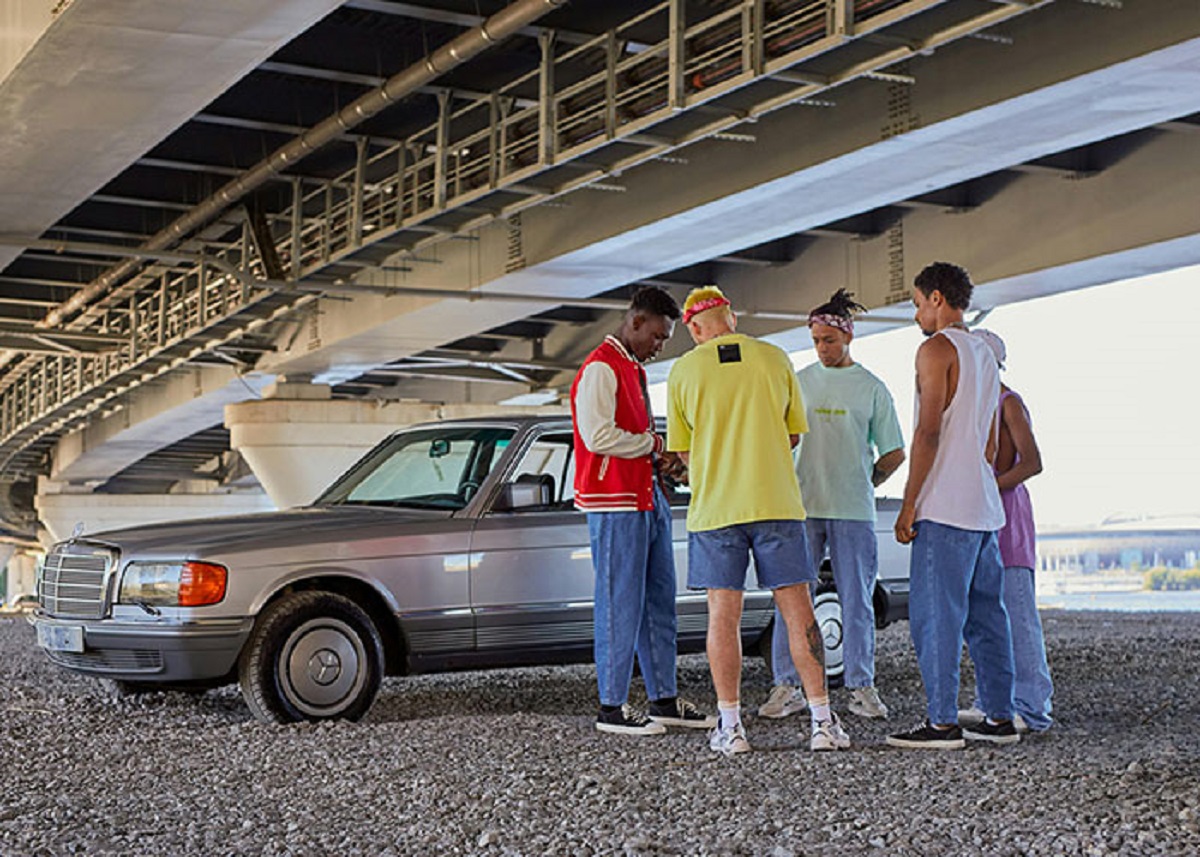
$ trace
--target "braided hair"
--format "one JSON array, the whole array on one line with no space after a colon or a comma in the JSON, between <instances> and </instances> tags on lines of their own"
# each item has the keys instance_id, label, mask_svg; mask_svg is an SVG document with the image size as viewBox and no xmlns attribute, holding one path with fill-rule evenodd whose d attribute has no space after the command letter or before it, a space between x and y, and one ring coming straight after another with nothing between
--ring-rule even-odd
<instances>
[{"instance_id":1,"label":"braided hair","mask_svg":"<svg viewBox=\"0 0 1200 857\"><path fill-rule=\"evenodd\" d=\"M845 288L839 288L828 301L810 312L810 316L831 315L847 319L852 319L854 313L866 311L866 307L853 300L853 293L848 292Z\"/></svg>"}]
</instances>

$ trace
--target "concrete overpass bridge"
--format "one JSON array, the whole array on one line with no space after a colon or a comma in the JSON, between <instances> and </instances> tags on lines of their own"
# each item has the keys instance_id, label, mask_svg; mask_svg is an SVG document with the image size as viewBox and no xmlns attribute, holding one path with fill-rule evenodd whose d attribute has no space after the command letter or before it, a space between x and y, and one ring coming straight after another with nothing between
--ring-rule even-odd
<instances>
[{"instance_id":1,"label":"concrete overpass bridge","mask_svg":"<svg viewBox=\"0 0 1200 857\"><path fill-rule=\"evenodd\" d=\"M978 309L1200 261L1200 3L1169 0L853 0L672 0L648 3L262 0L233 4L80 0L55 6L11 0L0 65L0 348L0 520L13 543L125 522L306 502L342 464L396 425L536 394L552 402L637 283L654 282L676 291L716 280L745 312L743 329L800 348L805 311L838 285L850 288L870 307L866 332L907 324L911 275L936 257L966 264L979 284Z\"/></svg>"}]
</instances>

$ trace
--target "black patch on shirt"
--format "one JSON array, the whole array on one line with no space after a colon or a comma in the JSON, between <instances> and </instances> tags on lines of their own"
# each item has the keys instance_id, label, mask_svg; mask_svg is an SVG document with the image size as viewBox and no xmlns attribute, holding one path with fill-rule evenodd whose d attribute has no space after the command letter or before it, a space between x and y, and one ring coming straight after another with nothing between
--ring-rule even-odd
<instances>
[{"instance_id":1,"label":"black patch on shirt","mask_svg":"<svg viewBox=\"0 0 1200 857\"><path fill-rule=\"evenodd\" d=\"M717 346L719 362L723 364L741 362L740 345L737 343L722 344Z\"/></svg>"}]
</instances>

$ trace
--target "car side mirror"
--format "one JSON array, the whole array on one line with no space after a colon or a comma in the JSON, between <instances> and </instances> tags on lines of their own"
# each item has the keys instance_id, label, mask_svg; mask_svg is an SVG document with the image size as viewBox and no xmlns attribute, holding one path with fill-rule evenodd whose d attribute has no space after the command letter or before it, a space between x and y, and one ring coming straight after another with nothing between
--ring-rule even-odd
<instances>
[{"instance_id":1,"label":"car side mirror","mask_svg":"<svg viewBox=\"0 0 1200 857\"><path fill-rule=\"evenodd\" d=\"M552 487L544 482L524 481L504 483L493 506L493 511L513 511L525 508L547 506L553 502Z\"/></svg>"}]
</instances>

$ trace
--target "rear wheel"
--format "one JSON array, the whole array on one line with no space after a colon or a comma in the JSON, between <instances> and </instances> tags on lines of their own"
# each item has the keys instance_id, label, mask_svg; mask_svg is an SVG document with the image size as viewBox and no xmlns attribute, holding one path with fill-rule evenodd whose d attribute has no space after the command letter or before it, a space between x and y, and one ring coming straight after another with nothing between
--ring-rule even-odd
<instances>
[{"instance_id":1,"label":"rear wheel","mask_svg":"<svg viewBox=\"0 0 1200 857\"><path fill-rule=\"evenodd\" d=\"M830 687L842 687L844 680L844 667L842 610L835 586L831 582L823 581L818 585L813 601L816 620L824 641L827 682Z\"/></svg>"},{"instance_id":2,"label":"rear wheel","mask_svg":"<svg viewBox=\"0 0 1200 857\"><path fill-rule=\"evenodd\" d=\"M842 687L844 680L844 669L842 644L843 634L841 609L836 590L832 582L822 582L818 587L813 599L814 614L825 645L825 661L827 684L830 688ZM760 638L758 649L774 682L773 653L774 619Z\"/></svg>"},{"instance_id":3,"label":"rear wheel","mask_svg":"<svg viewBox=\"0 0 1200 857\"><path fill-rule=\"evenodd\" d=\"M313 591L292 593L269 605L259 618L239 661L239 682L245 702L258 719L282 723L307 720L360 719L371 708L383 675L383 648L380 636L367 613L350 599L334 593Z\"/></svg>"}]
</instances>

